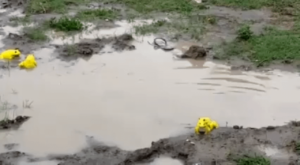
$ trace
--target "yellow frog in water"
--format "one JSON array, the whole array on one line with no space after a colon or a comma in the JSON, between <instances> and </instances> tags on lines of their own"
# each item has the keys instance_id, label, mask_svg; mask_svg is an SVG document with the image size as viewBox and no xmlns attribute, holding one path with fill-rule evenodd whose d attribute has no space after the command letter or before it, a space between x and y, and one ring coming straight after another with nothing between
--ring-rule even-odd
<instances>
[{"instance_id":1,"label":"yellow frog in water","mask_svg":"<svg viewBox=\"0 0 300 165\"><path fill-rule=\"evenodd\" d=\"M37 65L37 63L33 54L28 54L30 55L27 55L26 59L20 63L19 62L19 66L20 68L31 69L35 68Z\"/></svg>"},{"instance_id":2,"label":"yellow frog in water","mask_svg":"<svg viewBox=\"0 0 300 165\"><path fill-rule=\"evenodd\" d=\"M8 49L4 51L0 54L0 59L6 60L9 61L17 57L20 57L21 53L19 49L15 48L17 49Z\"/></svg>"},{"instance_id":3,"label":"yellow frog in water","mask_svg":"<svg viewBox=\"0 0 300 165\"><path fill-rule=\"evenodd\" d=\"M203 118L199 118L199 119L196 126L195 127L195 134L208 134L215 129L219 127L218 123L215 121L214 121L207 117L201 117Z\"/></svg>"}]
</instances>

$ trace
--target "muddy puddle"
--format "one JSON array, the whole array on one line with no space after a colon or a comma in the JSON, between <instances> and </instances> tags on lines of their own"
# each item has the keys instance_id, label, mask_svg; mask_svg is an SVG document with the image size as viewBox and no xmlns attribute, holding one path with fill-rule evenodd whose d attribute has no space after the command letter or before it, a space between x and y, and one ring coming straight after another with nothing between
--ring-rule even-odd
<instances>
[{"instance_id":1,"label":"muddy puddle","mask_svg":"<svg viewBox=\"0 0 300 165\"><path fill-rule=\"evenodd\" d=\"M13 113L32 117L17 130L0 131L0 146L10 143L19 144L14 149L38 156L44 156L48 154L66 154L73 153L87 146L86 136L90 137L109 145L115 145L125 150L133 150L145 147L150 147L151 142L164 138L193 132L192 128L197 121L198 117L207 116L214 118L222 126L242 125L246 127L258 127L270 125L282 125L286 122L295 119L298 113L300 90L298 74L273 70L269 72L262 73L254 72L232 71L229 66L215 63L211 61L191 60L181 60L174 57L173 52L166 52L160 49L156 50L146 42L153 42L154 36L140 38L135 36L132 44L137 48L133 51L116 52L108 45L99 52L88 59L79 58L68 62L59 60L54 47L47 47L33 51L38 60L38 67L31 71L12 69L9 74L7 69L1 69L0 84L1 99L18 106ZM82 38L95 38L95 36L120 35L127 31L131 27L124 22L120 22L120 27L110 30L95 31L70 38L63 39L59 36L52 40L52 44L63 44L73 41L77 42ZM156 160L150 165L171 164L181 163L167 158ZM183 50L191 43L181 42L174 44L178 50ZM33 102L29 107L24 106L24 102ZM4 152L8 150L4 146L0 151Z\"/></svg>"}]
</instances>

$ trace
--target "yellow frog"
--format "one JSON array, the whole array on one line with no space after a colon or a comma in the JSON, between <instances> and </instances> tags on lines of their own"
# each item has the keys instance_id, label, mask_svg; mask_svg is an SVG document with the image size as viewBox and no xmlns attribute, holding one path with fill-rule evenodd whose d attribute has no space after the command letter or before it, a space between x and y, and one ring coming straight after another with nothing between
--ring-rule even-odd
<instances>
[{"instance_id":1,"label":"yellow frog","mask_svg":"<svg viewBox=\"0 0 300 165\"><path fill-rule=\"evenodd\" d=\"M218 123L215 121L214 121L207 117L201 117L203 118L199 118L199 119L196 126L195 127L195 134L208 134L215 129L219 127Z\"/></svg>"},{"instance_id":2,"label":"yellow frog","mask_svg":"<svg viewBox=\"0 0 300 165\"><path fill-rule=\"evenodd\" d=\"M17 49L8 49L4 51L0 54L0 59L1 59L5 60L10 61L15 58L18 57L20 57L21 53L20 50L16 48Z\"/></svg>"},{"instance_id":3,"label":"yellow frog","mask_svg":"<svg viewBox=\"0 0 300 165\"><path fill-rule=\"evenodd\" d=\"M33 54L28 54L30 55L27 55L26 59L20 63L19 62L19 66L20 68L31 69L35 68L37 65L37 63Z\"/></svg>"}]
</instances>

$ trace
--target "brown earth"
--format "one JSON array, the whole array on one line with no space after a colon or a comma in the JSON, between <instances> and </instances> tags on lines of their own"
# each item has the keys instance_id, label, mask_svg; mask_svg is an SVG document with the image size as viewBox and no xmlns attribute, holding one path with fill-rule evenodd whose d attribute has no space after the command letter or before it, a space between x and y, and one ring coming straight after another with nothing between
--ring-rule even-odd
<instances>
[{"instance_id":1,"label":"brown earth","mask_svg":"<svg viewBox=\"0 0 300 165\"><path fill-rule=\"evenodd\" d=\"M151 143L151 147L139 149L132 151L126 151L114 146L108 146L102 143L98 142L92 137L87 137L88 147L74 154L66 155L51 155L41 158L36 157L17 151L12 151L0 154L0 160L3 165L14 164L18 159L25 158L30 162L36 162L48 160L54 160L60 162L59 165L90 165L94 164L117 165L131 165L141 163L148 163L153 161L161 156L165 156L180 160L185 165L199 164L216 165L228 165L235 164L234 159L245 156L261 155L270 159L272 165L293 165L297 163L298 157L295 150L297 142L300 140L300 126L299 122L292 122L287 125L281 126L271 126L258 129L254 128L246 128L244 129L238 126L231 127L222 127L212 132L210 136L197 136L192 133L163 139ZM273 148L278 150L280 155L287 153L287 156L278 157L275 155L269 156L262 150L259 148Z\"/></svg>"},{"instance_id":2,"label":"brown earth","mask_svg":"<svg viewBox=\"0 0 300 165\"><path fill-rule=\"evenodd\" d=\"M83 40L79 43L77 43L73 45L55 45L57 51L59 55L58 58L64 60L71 60L76 59L79 57L88 58L92 56L94 54L98 54L105 46L106 45L112 45L112 47L115 51L134 50L135 46L130 43L134 40L133 39L132 35L128 34L124 34L118 37L104 38L99 38L91 40Z\"/></svg>"}]
</instances>

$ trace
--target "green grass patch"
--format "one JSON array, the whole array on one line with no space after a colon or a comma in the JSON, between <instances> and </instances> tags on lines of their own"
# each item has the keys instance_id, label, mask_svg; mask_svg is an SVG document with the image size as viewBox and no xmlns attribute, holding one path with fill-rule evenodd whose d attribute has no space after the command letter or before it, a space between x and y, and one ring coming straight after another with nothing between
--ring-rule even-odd
<instances>
[{"instance_id":1,"label":"green grass patch","mask_svg":"<svg viewBox=\"0 0 300 165\"><path fill-rule=\"evenodd\" d=\"M146 0L108 0L113 3L123 4L125 5L129 8L134 10L140 13L144 13L145 14L153 12L174 12L182 14L188 14L194 11L203 10L201 9L206 9L206 5L196 3L194 0L162 0L164 1L158 0L150 0L152 1Z\"/></svg>"},{"instance_id":2,"label":"green grass patch","mask_svg":"<svg viewBox=\"0 0 300 165\"><path fill-rule=\"evenodd\" d=\"M93 20L97 19L106 20L104 19L112 20L116 19L119 15L119 12L115 11L117 10L101 9L95 9L97 10L87 9L89 10L84 10L79 12L76 14L76 18L83 20Z\"/></svg>"},{"instance_id":3,"label":"green grass patch","mask_svg":"<svg viewBox=\"0 0 300 165\"><path fill-rule=\"evenodd\" d=\"M254 63L258 67L266 66L273 62L280 62L285 64L289 64L295 61L300 60L300 35L299 31L293 31L279 30L272 28L268 28L270 29L266 29L266 33L262 35L257 36L253 36L246 40L242 40L238 38L234 41L230 43L223 45L222 53L218 52L217 57L223 59L227 59L233 57L238 57L244 60L250 61Z\"/></svg>"},{"instance_id":4,"label":"green grass patch","mask_svg":"<svg viewBox=\"0 0 300 165\"><path fill-rule=\"evenodd\" d=\"M40 27L25 27L23 30L25 34L25 36L26 36L32 40L35 41L47 41L49 39L47 35L45 33L45 29L44 29Z\"/></svg>"},{"instance_id":5,"label":"green grass patch","mask_svg":"<svg viewBox=\"0 0 300 165\"><path fill-rule=\"evenodd\" d=\"M81 31L85 28L82 22L76 18L62 17L60 18L53 18L48 21L45 22L45 25L53 29L66 32L77 31Z\"/></svg>"},{"instance_id":6,"label":"green grass patch","mask_svg":"<svg viewBox=\"0 0 300 165\"><path fill-rule=\"evenodd\" d=\"M150 24L146 24L141 26L135 26L134 29L136 34L139 35L153 34L158 33L162 33L170 35L180 35L182 34L190 36L190 38L195 39L200 41L201 37L205 31L205 25L210 24L215 24L216 22L216 18L212 16L207 16L193 15L195 16L191 16L187 17L183 16L179 18L174 18L170 20L172 21L161 20L157 20Z\"/></svg>"},{"instance_id":7,"label":"green grass patch","mask_svg":"<svg viewBox=\"0 0 300 165\"><path fill-rule=\"evenodd\" d=\"M298 154L300 154L300 142L298 141L295 145L294 151Z\"/></svg>"},{"instance_id":8,"label":"green grass patch","mask_svg":"<svg viewBox=\"0 0 300 165\"><path fill-rule=\"evenodd\" d=\"M68 4L69 5L77 5L81 4L85 2L84 0L30 0L26 9L26 12L30 14L38 14L54 12L59 13L63 13L67 11Z\"/></svg>"},{"instance_id":9,"label":"green grass patch","mask_svg":"<svg viewBox=\"0 0 300 165\"><path fill-rule=\"evenodd\" d=\"M244 156L236 159L233 160L235 161L237 165L271 165L271 164L270 160L267 159L261 156L252 156L254 157L248 156Z\"/></svg>"}]
</instances>

